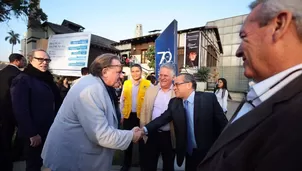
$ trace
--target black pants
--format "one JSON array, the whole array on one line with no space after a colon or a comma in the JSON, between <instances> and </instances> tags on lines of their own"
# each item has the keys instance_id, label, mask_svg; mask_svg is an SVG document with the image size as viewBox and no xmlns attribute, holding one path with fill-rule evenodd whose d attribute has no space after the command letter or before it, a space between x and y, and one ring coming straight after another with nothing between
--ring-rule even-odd
<instances>
[{"instance_id":1,"label":"black pants","mask_svg":"<svg viewBox=\"0 0 302 171\"><path fill-rule=\"evenodd\" d=\"M128 119L124 119L123 123L123 127L125 130L129 130L133 129L133 127L139 126L139 118L138 120L136 112L131 112L129 117ZM123 166L127 167L131 167L132 163L132 154L133 148L133 144L131 141L131 143L127 149L125 150L124 157L124 161ZM139 147L140 154L142 150L141 148L141 144Z\"/></svg>"},{"instance_id":2,"label":"black pants","mask_svg":"<svg viewBox=\"0 0 302 171\"><path fill-rule=\"evenodd\" d=\"M163 131L161 132L157 132L151 133L148 135L148 139L146 145L145 143L143 154L144 166L144 171L157 171L157 167L159 156L160 155L162 156L163 164L163 170L166 171L174 171L174 164L175 154L172 145L171 140L171 136L170 131Z\"/></svg>"},{"instance_id":3,"label":"black pants","mask_svg":"<svg viewBox=\"0 0 302 171\"><path fill-rule=\"evenodd\" d=\"M13 169L12 150L12 139L15 129L15 125L11 123L7 122L1 122L0 129L0 170L3 171L12 171Z\"/></svg>"},{"instance_id":4,"label":"black pants","mask_svg":"<svg viewBox=\"0 0 302 171\"><path fill-rule=\"evenodd\" d=\"M187 154L186 157L185 167L185 171L196 171L197 169L197 167L203 159L205 156L207 154L196 149L193 149L193 151L192 155Z\"/></svg>"},{"instance_id":5,"label":"black pants","mask_svg":"<svg viewBox=\"0 0 302 171\"><path fill-rule=\"evenodd\" d=\"M42 161L41 155L45 140L45 138L42 138L42 142L39 146L35 147L31 147L30 144L30 140L28 139L24 140L25 144L24 148L24 152L26 163L26 171L41 171L41 168L43 164L43 159Z\"/></svg>"}]
</instances>

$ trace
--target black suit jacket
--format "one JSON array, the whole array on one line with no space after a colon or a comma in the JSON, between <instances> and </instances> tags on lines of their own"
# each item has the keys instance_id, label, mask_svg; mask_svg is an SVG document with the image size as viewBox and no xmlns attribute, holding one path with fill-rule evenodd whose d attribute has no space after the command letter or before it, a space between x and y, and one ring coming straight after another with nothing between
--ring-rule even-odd
<instances>
[{"instance_id":1,"label":"black suit jacket","mask_svg":"<svg viewBox=\"0 0 302 171\"><path fill-rule=\"evenodd\" d=\"M302 75L297 78L257 107L240 118L233 123L228 125L212 147L202 163L199 165L198 170L203 171L301 171L302 169L301 157L302 153Z\"/></svg>"},{"instance_id":2,"label":"black suit jacket","mask_svg":"<svg viewBox=\"0 0 302 171\"><path fill-rule=\"evenodd\" d=\"M227 123L227 120L216 98L215 94L211 93L195 92L194 103L194 131L197 147L198 152L204 157ZM184 158L186 154L187 125L186 116L185 110L183 106L183 100L179 98L172 98L169 103L168 108L161 116L155 119L145 126L149 132L157 131L160 127L172 121L174 125L176 140L176 145L177 163L180 167L182 165Z\"/></svg>"},{"instance_id":3,"label":"black suit jacket","mask_svg":"<svg viewBox=\"0 0 302 171\"><path fill-rule=\"evenodd\" d=\"M13 78L14 78L21 72L17 67L10 65L9 65L0 71L0 122L8 122L10 123L15 122L14 119L14 115L13 115L11 99L10 92L10 88Z\"/></svg>"}]
</instances>

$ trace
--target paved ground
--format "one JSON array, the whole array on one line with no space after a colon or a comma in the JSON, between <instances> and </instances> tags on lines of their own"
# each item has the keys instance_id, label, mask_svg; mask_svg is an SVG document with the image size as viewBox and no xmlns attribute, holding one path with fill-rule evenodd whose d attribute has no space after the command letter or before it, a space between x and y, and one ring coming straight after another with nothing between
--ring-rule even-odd
<instances>
[{"instance_id":1,"label":"paved ground","mask_svg":"<svg viewBox=\"0 0 302 171\"><path fill-rule=\"evenodd\" d=\"M228 104L228 109L227 118L230 119L232 115L233 115L239 104L239 102L235 101L229 101ZM23 162L18 162L14 164L14 171L25 171L25 163ZM175 171L180 171L184 170L184 166L180 167L178 167L175 163ZM112 169L112 171L119 171L121 167L122 166L113 166ZM160 159L158 165L159 170L157 171L161 171L162 166L162 162ZM129 171L138 171L141 169L137 168L131 168L131 170ZM47 171L47 169L42 169L43 171Z\"/></svg>"}]
</instances>

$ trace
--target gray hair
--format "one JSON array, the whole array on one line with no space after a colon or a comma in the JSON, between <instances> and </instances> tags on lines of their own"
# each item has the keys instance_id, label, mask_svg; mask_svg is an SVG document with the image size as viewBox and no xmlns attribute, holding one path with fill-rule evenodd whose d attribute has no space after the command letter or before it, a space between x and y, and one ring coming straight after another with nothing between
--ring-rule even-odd
<instances>
[{"instance_id":1,"label":"gray hair","mask_svg":"<svg viewBox=\"0 0 302 171\"><path fill-rule=\"evenodd\" d=\"M184 82L191 82L192 83L192 87L195 91L197 87L197 85L196 81L193 75L188 73L180 73L179 76L183 75L184 77Z\"/></svg>"},{"instance_id":2,"label":"gray hair","mask_svg":"<svg viewBox=\"0 0 302 171\"><path fill-rule=\"evenodd\" d=\"M172 76L173 78L176 74L175 69L175 65L174 64L169 62L170 63L163 63L160 67L160 69L165 68L169 69L170 71L171 69Z\"/></svg>"},{"instance_id":3,"label":"gray hair","mask_svg":"<svg viewBox=\"0 0 302 171\"><path fill-rule=\"evenodd\" d=\"M33 59L36 52L45 52L45 54L49 57L50 57L47 52L43 49L36 49L32 50L32 51L28 53L28 60L31 62Z\"/></svg>"},{"instance_id":4,"label":"gray hair","mask_svg":"<svg viewBox=\"0 0 302 171\"><path fill-rule=\"evenodd\" d=\"M95 59L91 64L89 68L90 69L90 73L94 76L100 77L101 75L102 77L102 70L107 67L110 67L112 63L112 62L115 58L115 60L120 60L118 56L110 53L106 53L96 57Z\"/></svg>"},{"instance_id":5,"label":"gray hair","mask_svg":"<svg viewBox=\"0 0 302 171\"><path fill-rule=\"evenodd\" d=\"M288 1L282 0L256 0L249 5L249 6L252 11L257 5L262 4L262 9L259 15L258 14L258 18L260 21L260 25L263 26L267 25L270 20L277 16L279 12L283 10L287 10L291 12L295 21L296 25L297 32L299 36L300 40L302 40L302 9L301 0L286 0Z\"/></svg>"}]
</instances>

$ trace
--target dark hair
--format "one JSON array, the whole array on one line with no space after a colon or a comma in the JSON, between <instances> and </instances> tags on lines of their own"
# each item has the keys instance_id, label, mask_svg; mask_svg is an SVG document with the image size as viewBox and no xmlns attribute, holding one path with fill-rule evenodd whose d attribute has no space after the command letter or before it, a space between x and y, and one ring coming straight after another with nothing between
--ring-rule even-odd
<instances>
[{"instance_id":1,"label":"dark hair","mask_svg":"<svg viewBox=\"0 0 302 171\"><path fill-rule=\"evenodd\" d=\"M131 70L133 67L136 67L140 69L141 72L142 70L142 68L140 64L134 64L131 66Z\"/></svg>"},{"instance_id":2,"label":"dark hair","mask_svg":"<svg viewBox=\"0 0 302 171\"><path fill-rule=\"evenodd\" d=\"M146 78L148 80L153 84L157 83L156 82L156 77L152 75L150 75Z\"/></svg>"},{"instance_id":3,"label":"dark hair","mask_svg":"<svg viewBox=\"0 0 302 171\"><path fill-rule=\"evenodd\" d=\"M223 87L220 88L223 90L222 94L222 98L223 98L225 94L225 90L229 91L228 90L227 85L227 80L224 78L220 78L219 77L218 82L219 80L223 82ZM231 98L230 93L228 93L228 98L232 100L232 96Z\"/></svg>"},{"instance_id":4,"label":"dark hair","mask_svg":"<svg viewBox=\"0 0 302 171\"><path fill-rule=\"evenodd\" d=\"M60 77L59 79L58 77L57 84L59 85L63 85L63 80L64 82L65 77Z\"/></svg>"},{"instance_id":5,"label":"dark hair","mask_svg":"<svg viewBox=\"0 0 302 171\"><path fill-rule=\"evenodd\" d=\"M11 63L17 60L18 61L23 60L21 59L25 57L24 56L20 54L16 53L12 53L9 57L9 62L11 62Z\"/></svg>"},{"instance_id":6,"label":"dark hair","mask_svg":"<svg viewBox=\"0 0 302 171\"><path fill-rule=\"evenodd\" d=\"M89 74L89 70L88 67L85 67L81 68L81 73L82 75L86 75Z\"/></svg>"},{"instance_id":7,"label":"dark hair","mask_svg":"<svg viewBox=\"0 0 302 171\"><path fill-rule=\"evenodd\" d=\"M192 87L195 91L197 87L197 85L196 81L193 75L188 73L180 73L179 76L183 75L184 77L184 82L191 82L192 83Z\"/></svg>"}]
</instances>

